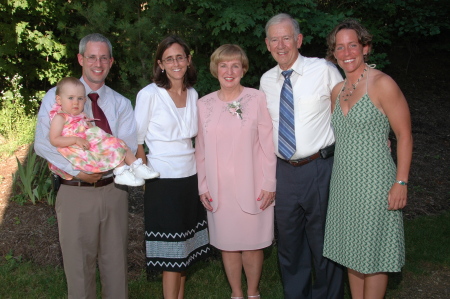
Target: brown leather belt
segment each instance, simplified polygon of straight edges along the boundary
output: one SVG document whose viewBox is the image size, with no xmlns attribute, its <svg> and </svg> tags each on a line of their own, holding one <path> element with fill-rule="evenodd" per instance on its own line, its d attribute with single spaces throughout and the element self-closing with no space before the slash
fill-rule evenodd
<svg viewBox="0 0 450 299">
<path fill-rule="evenodd" d="M 280 160 L 290 164 L 295 167 L 301 166 L 305 165 L 314 160 L 321 157 L 320 152 L 318 152 L 314 154 L 305 158 L 298 160 L 286 160 L 279 158 Z"/>
<path fill-rule="evenodd" d="M 109 178 L 102 179 L 94 183 L 89 183 L 79 180 L 69 180 L 61 179 L 61 184 L 65 185 L 83 187 L 100 187 L 105 186 L 111 184 L 114 180 L 114 178 L 112 177 L 107 177 Z"/>
</svg>

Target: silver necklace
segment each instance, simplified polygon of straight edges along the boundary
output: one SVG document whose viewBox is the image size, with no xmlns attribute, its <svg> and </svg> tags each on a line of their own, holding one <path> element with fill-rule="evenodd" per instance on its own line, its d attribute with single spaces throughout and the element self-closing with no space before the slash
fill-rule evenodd
<svg viewBox="0 0 450 299">
<path fill-rule="evenodd" d="M 348 88 L 347 91 L 347 93 L 344 98 L 344 101 L 348 101 L 348 100 L 352 95 L 358 84 L 362 79 L 363 78 L 365 73 L 368 69 L 366 68 L 364 68 L 364 70 L 360 77 L 358 79 L 353 85 L 352 83 L 352 88 Z M 344 84 L 343 88 L 342 88 L 341 92 L 344 92 L 346 88 L 347 80 L 347 78 L 346 77 Z"/>
</svg>

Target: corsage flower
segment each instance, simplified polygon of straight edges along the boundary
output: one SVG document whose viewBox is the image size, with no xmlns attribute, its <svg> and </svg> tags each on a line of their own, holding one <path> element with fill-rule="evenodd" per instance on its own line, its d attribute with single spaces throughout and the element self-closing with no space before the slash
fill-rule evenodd
<svg viewBox="0 0 450 299">
<path fill-rule="evenodd" d="M 240 99 L 232 102 L 228 104 L 228 110 L 233 116 L 235 115 L 241 119 L 242 121 L 242 111 L 241 102 L 242 98 Z"/>
</svg>

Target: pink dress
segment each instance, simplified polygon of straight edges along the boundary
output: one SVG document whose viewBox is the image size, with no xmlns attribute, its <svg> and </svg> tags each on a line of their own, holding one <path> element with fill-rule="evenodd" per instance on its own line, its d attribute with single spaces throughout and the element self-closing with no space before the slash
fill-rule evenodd
<svg viewBox="0 0 450 299">
<path fill-rule="evenodd" d="M 216 91 L 200 99 L 197 104 L 199 113 L 199 130 L 196 142 L 196 155 L 200 195 L 209 191 L 212 198 L 213 212 L 207 212 L 211 245 L 222 250 L 232 251 L 237 250 L 255 250 L 270 246 L 273 240 L 274 220 L 274 210 L 273 205 L 263 211 L 259 208 L 262 202 L 256 200 L 262 190 L 274 192 L 276 184 L 275 174 L 276 168 L 272 131 L 272 122 L 267 107 L 265 96 L 261 91 L 245 87 L 240 96 L 236 99 L 240 104 L 241 115 L 234 113 L 237 109 L 228 106 L 232 102 L 224 102 L 219 99 Z"/>
<path fill-rule="evenodd" d="M 88 123 L 89 120 L 84 113 L 75 116 L 61 111 L 61 106 L 55 104 L 53 108 L 50 112 L 51 121 L 56 114 L 62 115 L 65 119 L 64 127 L 62 132 L 62 136 L 76 136 L 85 139 L 89 142 L 90 146 L 89 150 L 84 150 L 77 145 L 73 145 L 56 149 L 73 165 L 74 169 L 89 173 L 93 173 L 104 172 L 115 168 L 125 159 L 126 149 L 126 144 L 121 140 L 107 133 L 96 126 L 89 128 Z M 71 179 L 71 176 L 55 167 L 51 163 L 49 166 L 51 170 L 65 179 Z"/>
</svg>

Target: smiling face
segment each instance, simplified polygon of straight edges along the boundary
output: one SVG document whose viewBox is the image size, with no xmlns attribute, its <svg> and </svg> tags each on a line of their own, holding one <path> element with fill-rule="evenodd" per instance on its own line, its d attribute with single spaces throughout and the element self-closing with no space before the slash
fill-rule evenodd
<svg viewBox="0 0 450 299">
<path fill-rule="evenodd" d="M 190 55 L 187 56 L 182 46 L 178 43 L 174 43 L 164 51 L 163 55 L 161 60 L 158 60 L 158 63 L 161 69 L 166 72 L 167 78 L 172 82 L 179 80 L 183 81 L 185 74 L 190 63 L 191 57 Z"/>
<path fill-rule="evenodd" d="M 56 100 L 57 104 L 61 105 L 63 111 L 72 115 L 77 115 L 83 112 L 84 106 L 86 100 L 85 93 L 85 88 L 82 83 L 78 84 L 66 83 L 61 89 L 58 95 L 56 95 Z"/>
<path fill-rule="evenodd" d="M 351 73 L 364 67 L 364 55 L 369 51 L 369 46 L 362 46 L 359 41 L 356 31 L 352 29 L 343 29 L 336 33 L 336 44 L 334 52 L 334 55 L 340 67 L 347 73 Z"/>
<path fill-rule="evenodd" d="M 217 72 L 217 77 L 220 83 L 221 89 L 232 89 L 240 86 L 240 81 L 244 74 L 243 66 L 241 61 L 237 59 L 235 59 L 228 61 L 222 61 L 218 63 Z"/>
<path fill-rule="evenodd" d="M 267 37 L 265 41 L 267 48 L 271 53 L 273 57 L 277 62 L 282 70 L 290 69 L 296 60 L 299 54 L 298 50 L 301 46 L 303 37 L 302 34 L 295 35 L 293 26 L 291 22 L 287 21 L 280 22 L 282 23 L 275 24 L 269 27 Z"/>
<path fill-rule="evenodd" d="M 82 54 L 78 54 L 78 61 L 82 68 L 82 74 L 83 78 L 90 88 L 95 91 L 102 87 L 112 65 L 114 60 L 110 55 L 109 48 L 107 44 L 103 42 L 91 42 L 91 41 L 86 44 L 85 52 Z"/>
</svg>

